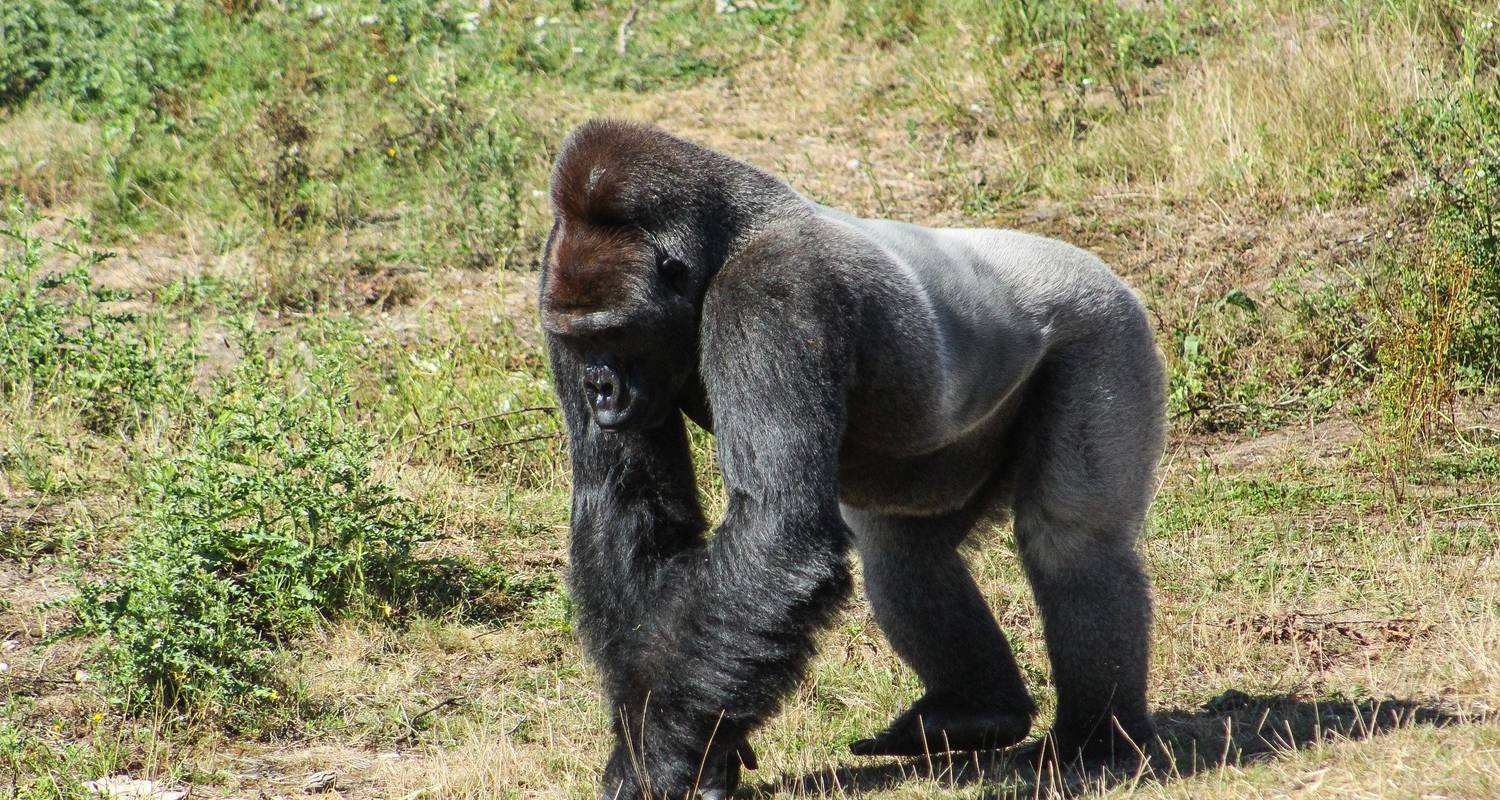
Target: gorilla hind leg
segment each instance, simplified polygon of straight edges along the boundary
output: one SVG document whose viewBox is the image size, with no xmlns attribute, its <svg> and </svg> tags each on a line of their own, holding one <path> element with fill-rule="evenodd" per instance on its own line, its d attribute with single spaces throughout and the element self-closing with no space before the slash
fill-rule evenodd
<svg viewBox="0 0 1500 800">
<path fill-rule="evenodd" d="M 877 621 L 894 650 L 917 672 L 927 690 L 924 696 L 876 736 L 851 743 L 853 754 L 909 756 L 941 751 L 1002 749 L 1023 739 L 1029 732 L 1035 711 L 1010 648 L 956 548 L 978 515 L 960 514 L 937 518 L 892 517 L 845 509 L 845 518 L 853 530 L 863 565 L 866 589 Z"/>
<path fill-rule="evenodd" d="M 1150 604 L 1147 579 L 1133 550 L 1122 547 L 1103 548 L 1064 564 L 1033 552 L 1046 545 L 1030 544 L 1033 555 L 1025 558 L 1041 616 L 1057 694 L 1057 712 L 1048 753 L 1069 761 L 1077 757 L 1087 761 L 1129 759 L 1155 737 L 1146 702 L 1149 652 Z M 1022 534 L 1036 540 L 1056 533 L 1045 523 L 1030 517 Z"/>
<path fill-rule="evenodd" d="M 1162 438 L 1160 373 L 1148 340 L 1142 352 L 1095 355 L 1053 365 L 1018 424 L 1024 431 L 1014 508 L 1016 542 L 1039 606 L 1057 694 L 1057 713 L 1052 734 L 1052 754 L 1064 760 L 1130 759 L 1155 736 L 1147 706 L 1151 615 L 1148 579 L 1134 547 L 1151 495 Z"/>
</svg>

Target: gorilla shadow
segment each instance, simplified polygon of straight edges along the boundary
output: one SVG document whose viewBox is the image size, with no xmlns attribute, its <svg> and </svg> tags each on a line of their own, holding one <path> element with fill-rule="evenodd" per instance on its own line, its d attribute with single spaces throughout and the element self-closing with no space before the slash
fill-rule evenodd
<svg viewBox="0 0 1500 800">
<path fill-rule="evenodd" d="M 1432 703 L 1413 700 L 1300 700 L 1291 694 L 1253 696 L 1231 689 L 1195 710 L 1176 710 L 1157 713 L 1158 739 L 1149 749 L 1149 762 L 1134 770 L 1069 768 L 1059 774 L 1049 769 L 1039 772 L 1017 755 L 1026 745 L 1007 751 L 943 753 L 858 766 L 839 766 L 755 785 L 755 796 L 816 796 L 826 794 L 857 795 L 890 789 L 912 780 L 936 780 L 951 788 L 982 785 L 988 797 L 1031 796 L 1039 794 L 1067 797 L 1131 782 L 1165 782 L 1225 766 L 1273 759 L 1320 742 L 1357 741 L 1417 725 L 1444 727 L 1476 720 Z"/>
</svg>

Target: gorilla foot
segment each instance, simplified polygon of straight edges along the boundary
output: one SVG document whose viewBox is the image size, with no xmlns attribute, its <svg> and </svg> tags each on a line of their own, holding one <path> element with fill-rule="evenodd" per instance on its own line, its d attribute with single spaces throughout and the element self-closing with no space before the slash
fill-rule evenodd
<svg viewBox="0 0 1500 800">
<path fill-rule="evenodd" d="M 930 753 L 954 751 L 977 751 L 1003 749 L 1026 738 L 1031 726 L 1031 710 L 1009 711 L 976 707 L 970 703 L 929 694 L 921 699 L 899 717 L 884 731 L 872 738 L 858 740 L 850 744 L 851 754 L 865 756 L 919 756 Z"/>
<path fill-rule="evenodd" d="M 1055 730 L 1039 740 L 1017 750 L 1015 754 L 1018 761 L 1029 764 L 1038 769 L 1062 767 L 1090 767 L 1132 768 L 1148 757 L 1156 743 L 1156 732 L 1153 724 L 1147 719 L 1128 724 L 1111 725 L 1108 731 L 1091 735 L 1083 735 Z"/>
</svg>

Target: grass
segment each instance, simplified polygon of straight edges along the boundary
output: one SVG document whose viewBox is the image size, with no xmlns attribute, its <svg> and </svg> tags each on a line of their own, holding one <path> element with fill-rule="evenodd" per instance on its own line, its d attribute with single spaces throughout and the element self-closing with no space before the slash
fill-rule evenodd
<svg viewBox="0 0 1500 800">
<path fill-rule="evenodd" d="M 211 796 L 301 796 L 310 774 L 333 770 L 333 790 L 352 797 L 587 797 L 608 745 L 595 677 L 578 652 L 561 577 L 568 508 L 566 457 L 533 308 L 549 161 L 568 126 L 597 113 L 644 118 L 773 170 L 816 199 L 858 212 L 939 225 L 1013 226 L 1064 238 L 1099 252 L 1143 294 L 1170 368 L 1172 433 L 1143 550 L 1157 591 L 1153 701 L 1164 738 L 1149 770 L 1129 775 L 1035 775 L 993 758 L 856 762 L 843 745 L 879 727 L 920 690 L 856 599 L 824 638 L 810 678 L 755 741 L 761 762 L 747 796 L 1032 796 L 1051 791 L 1099 797 L 1491 797 L 1500 791 L 1500 568 L 1500 423 L 1493 389 L 1500 357 L 1498 30 L 1495 4 L 1434 0 L 1120 3 L 1090 0 L 997 4 L 965 0 L 762 0 L 722 14 L 703 2 L 92 2 L 21 0 L 0 11 L 0 554 L 0 796 L 83 797 L 85 782 L 120 773 Z M 1054 702 L 1035 609 L 1004 529 L 971 547 L 971 563 L 1046 714 Z M 722 508 L 709 436 L 693 438 L 708 506 Z"/>
</svg>

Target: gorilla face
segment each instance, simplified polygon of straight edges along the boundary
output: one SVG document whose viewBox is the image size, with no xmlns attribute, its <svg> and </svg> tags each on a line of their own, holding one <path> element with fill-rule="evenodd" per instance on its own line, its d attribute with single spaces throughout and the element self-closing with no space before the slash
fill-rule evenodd
<svg viewBox="0 0 1500 800">
<path fill-rule="evenodd" d="M 669 419 L 677 407 L 677 397 L 696 370 L 697 310 L 690 272 L 683 261 L 646 242 L 643 232 L 626 230 L 599 230 L 583 224 L 560 222 L 555 226 L 542 288 L 542 326 L 560 346 L 568 349 L 582 367 L 577 390 L 583 393 L 597 428 L 606 431 L 650 429 Z"/>
<path fill-rule="evenodd" d="M 698 387 L 698 328 L 702 301 L 711 274 L 725 256 L 727 235 L 717 230 L 735 210 L 724 195 L 697 182 L 685 185 L 676 176 L 702 156 L 665 145 L 655 136 L 576 137 L 554 171 L 551 184 L 554 218 L 544 257 L 540 299 L 543 327 L 554 347 L 564 349 L 578 377 L 567 376 L 587 402 L 595 426 L 606 431 L 642 430 L 659 426 L 681 407 L 707 420 L 706 404 L 689 400 L 685 387 Z"/>
</svg>

